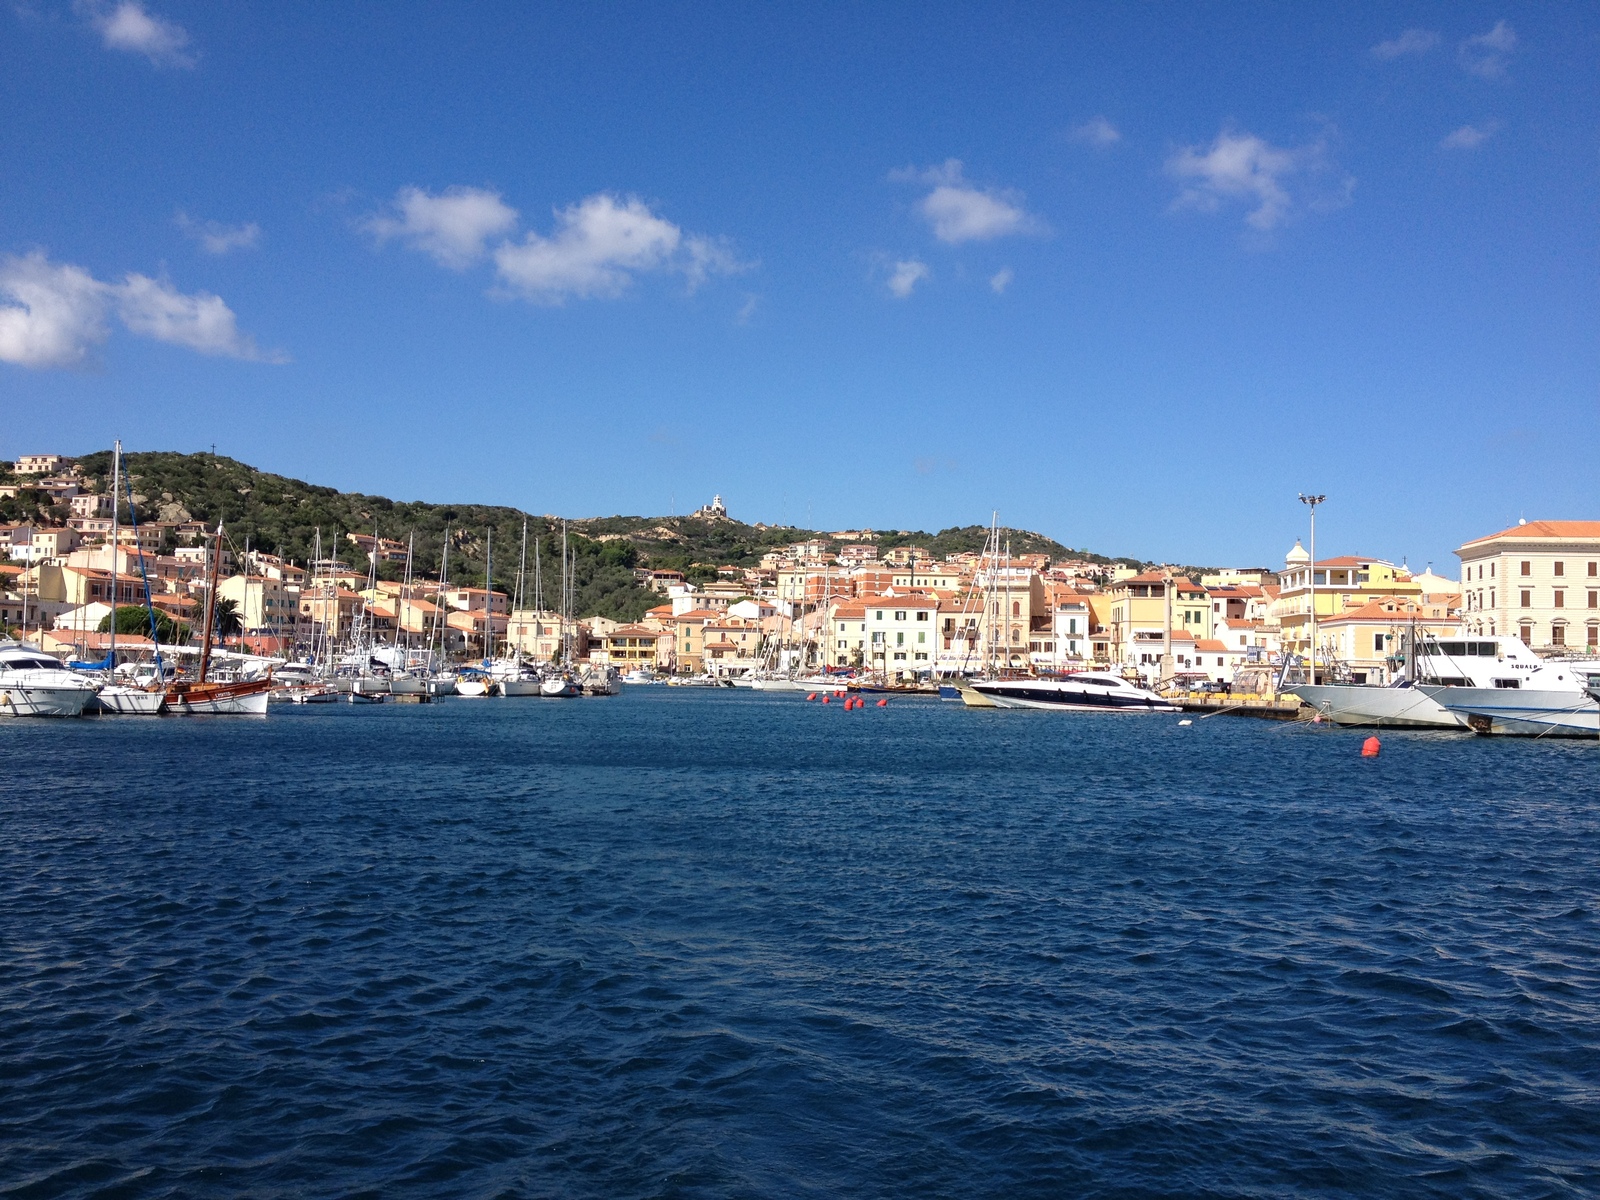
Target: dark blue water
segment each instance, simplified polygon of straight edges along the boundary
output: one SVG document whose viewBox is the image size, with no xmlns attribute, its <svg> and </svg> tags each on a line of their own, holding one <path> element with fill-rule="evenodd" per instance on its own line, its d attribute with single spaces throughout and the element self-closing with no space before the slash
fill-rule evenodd
<svg viewBox="0 0 1600 1200">
<path fill-rule="evenodd" d="M 851 713 L 789 697 L 637 688 L 618 698 L 274 710 L 268 719 L 114 719 L 0 724 L 0 1193 L 19 1196 L 1571 1196 L 1600 1193 L 1600 745 L 1389 734 L 1379 760 L 1359 758 L 1360 735 L 1242 720 L 985 712 L 920 701 Z"/>
</svg>

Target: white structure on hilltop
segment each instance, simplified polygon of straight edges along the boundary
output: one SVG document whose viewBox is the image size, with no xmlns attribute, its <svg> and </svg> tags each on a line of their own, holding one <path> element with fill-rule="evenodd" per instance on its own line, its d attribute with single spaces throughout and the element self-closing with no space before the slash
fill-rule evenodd
<svg viewBox="0 0 1600 1200">
<path fill-rule="evenodd" d="M 713 500 L 708 504 L 700 507 L 690 514 L 691 517 L 718 520 L 729 520 L 726 507 L 720 494 L 714 496 Z"/>
</svg>

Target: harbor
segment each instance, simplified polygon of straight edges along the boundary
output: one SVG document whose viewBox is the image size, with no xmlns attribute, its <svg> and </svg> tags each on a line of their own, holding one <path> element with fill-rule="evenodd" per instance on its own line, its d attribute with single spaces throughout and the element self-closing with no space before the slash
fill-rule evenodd
<svg viewBox="0 0 1600 1200">
<path fill-rule="evenodd" d="M 1415 726 L 1498 735 L 1600 738 L 1600 521 L 1528 521 L 1462 545 L 1457 577 L 1352 554 L 1314 560 L 1316 519 L 1276 569 L 1185 568 L 1044 551 L 1039 536 L 1002 527 L 997 513 L 958 550 L 937 551 L 937 539 L 850 529 L 785 541 L 782 530 L 736 523 L 720 495 L 671 528 L 752 541 L 735 562 L 690 562 L 687 570 L 651 565 L 649 537 L 596 533 L 593 522 L 517 514 L 509 528 L 445 526 L 418 546 L 418 529 L 304 530 L 306 558 L 260 551 L 252 541 L 260 516 L 231 531 L 221 517 L 162 523 L 136 491 L 120 449 L 79 462 L 56 455 L 23 455 L 9 471 L 97 516 L 71 527 L 12 526 L 2 611 L 11 641 L 0 647 L 0 715 L 266 715 L 273 706 L 615 697 L 624 687 L 659 685 L 884 698 L 961 700 L 969 707 L 1172 713 L 1378 727 Z M 604 568 L 618 581 L 601 597 L 582 590 Z"/>
</svg>

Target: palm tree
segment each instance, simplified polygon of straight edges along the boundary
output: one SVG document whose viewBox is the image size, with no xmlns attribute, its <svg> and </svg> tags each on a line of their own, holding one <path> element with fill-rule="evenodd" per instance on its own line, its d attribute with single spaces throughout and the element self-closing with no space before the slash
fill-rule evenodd
<svg viewBox="0 0 1600 1200">
<path fill-rule="evenodd" d="M 231 636 L 239 635 L 243 629 L 242 619 L 238 611 L 237 602 L 229 598 L 222 598 L 217 601 L 215 609 L 215 633 L 218 638 L 224 640 Z"/>
</svg>

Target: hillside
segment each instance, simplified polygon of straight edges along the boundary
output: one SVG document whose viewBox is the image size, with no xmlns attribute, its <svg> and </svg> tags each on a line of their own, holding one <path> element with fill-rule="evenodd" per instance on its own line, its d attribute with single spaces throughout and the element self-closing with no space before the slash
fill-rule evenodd
<svg viewBox="0 0 1600 1200">
<path fill-rule="evenodd" d="M 450 535 L 450 578 L 481 586 L 485 575 L 485 553 L 491 529 L 495 585 L 507 587 L 515 573 L 524 520 L 528 527 L 530 589 L 536 541 L 542 563 L 555 565 L 544 572 L 546 604 L 558 602 L 560 519 L 501 506 L 430 503 L 339 491 L 263 471 L 224 456 L 146 451 L 123 456 L 142 521 L 223 520 L 230 540 L 303 563 L 311 558 L 314 538 L 320 528 L 324 555 L 365 568 L 365 555 L 344 538 L 351 531 L 404 541 L 415 535 L 415 571 L 430 576 L 438 573 L 447 528 Z M 576 600 L 580 616 L 603 615 L 626 621 L 638 618 L 661 597 L 635 583 L 634 567 L 683 570 L 691 579 L 714 579 L 717 565 L 754 565 L 765 552 L 806 538 L 832 539 L 827 532 L 689 517 L 616 517 L 574 519 L 568 522 L 576 555 Z M 925 547 L 935 556 L 982 549 L 987 529 L 975 525 L 937 531 L 884 531 L 870 538 L 883 550 L 908 543 Z M 1035 532 L 1007 531 L 1012 552 L 1135 563 L 1068 548 Z M 110 451 L 101 451 L 77 460 L 94 491 L 109 487 Z M 25 516 L 26 493 L 5 514 L 17 520 Z M 401 564 L 385 563 L 380 574 L 391 579 L 400 575 Z"/>
</svg>

